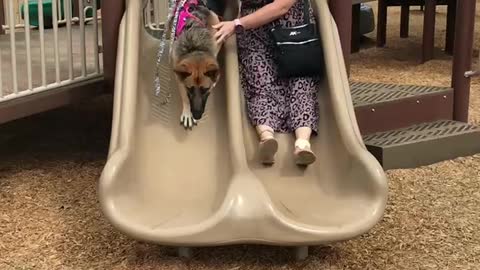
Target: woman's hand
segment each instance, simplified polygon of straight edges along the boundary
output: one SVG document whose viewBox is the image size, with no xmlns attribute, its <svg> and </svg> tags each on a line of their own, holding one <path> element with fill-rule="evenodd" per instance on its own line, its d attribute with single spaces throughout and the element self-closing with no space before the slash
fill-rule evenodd
<svg viewBox="0 0 480 270">
<path fill-rule="evenodd" d="M 233 21 L 224 21 L 212 26 L 213 28 L 217 30 L 217 31 L 214 36 L 215 39 L 218 44 L 220 44 L 223 42 L 234 33 L 235 29 L 235 25 Z"/>
</svg>

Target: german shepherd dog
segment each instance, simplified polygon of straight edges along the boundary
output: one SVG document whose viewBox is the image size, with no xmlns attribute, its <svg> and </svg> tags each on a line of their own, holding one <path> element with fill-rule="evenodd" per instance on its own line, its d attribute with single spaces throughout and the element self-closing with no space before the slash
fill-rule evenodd
<svg viewBox="0 0 480 270">
<path fill-rule="evenodd" d="M 208 98 L 215 85 L 218 81 L 220 76 L 219 72 L 220 70 L 217 56 L 221 46 L 217 44 L 214 38 L 215 30 L 211 26 L 220 22 L 218 16 L 203 5 L 201 0 L 188 0 L 186 7 L 189 15 L 184 16 L 184 25 L 177 37 L 173 45 L 171 56 L 178 89 L 182 102 L 183 109 L 180 119 L 181 125 L 190 129 L 200 120 L 204 113 Z"/>
</svg>

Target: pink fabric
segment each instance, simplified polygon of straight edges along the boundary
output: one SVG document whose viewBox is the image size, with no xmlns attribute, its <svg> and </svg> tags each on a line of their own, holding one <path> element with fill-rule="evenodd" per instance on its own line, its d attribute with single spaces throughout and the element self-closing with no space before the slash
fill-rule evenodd
<svg viewBox="0 0 480 270">
<path fill-rule="evenodd" d="M 179 14 L 178 21 L 177 19 L 176 33 L 176 37 L 178 37 L 182 32 L 185 26 L 187 19 L 192 18 L 197 18 L 188 11 L 190 6 L 194 6 L 198 5 L 198 0 L 188 0 L 190 1 L 186 1 L 185 4 Z"/>
</svg>

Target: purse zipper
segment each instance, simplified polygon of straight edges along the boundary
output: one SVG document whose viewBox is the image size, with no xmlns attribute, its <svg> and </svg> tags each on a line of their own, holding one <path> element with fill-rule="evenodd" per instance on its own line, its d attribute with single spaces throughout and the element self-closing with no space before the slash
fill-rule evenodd
<svg viewBox="0 0 480 270">
<path fill-rule="evenodd" d="M 305 27 L 309 25 L 310 24 L 303 24 L 303 25 L 288 27 L 283 27 L 279 26 L 283 29 L 296 29 Z M 276 27 L 275 27 L 269 30 L 272 32 L 275 31 L 278 26 Z"/>
<path fill-rule="evenodd" d="M 278 42 L 275 44 L 280 45 L 299 45 L 308 43 L 319 40 L 318 38 L 313 38 L 315 39 L 310 39 L 305 41 L 295 42 Z"/>
</svg>

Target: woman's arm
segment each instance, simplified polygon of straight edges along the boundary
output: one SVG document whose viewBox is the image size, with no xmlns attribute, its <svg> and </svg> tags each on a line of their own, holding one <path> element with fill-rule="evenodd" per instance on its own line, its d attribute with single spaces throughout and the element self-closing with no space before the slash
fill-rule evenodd
<svg viewBox="0 0 480 270">
<path fill-rule="evenodd" d="M 273 2 L 266 5 L 254 12 L 246 16 L 239 18 L 240 21 L 245 29 L 252 29 L 260 27 L 273 21 L 285 15 L 297 0 L 274 0 Z"/>
<path fill-rule="evenodd" d="M 246 16 L 239 18 L 241 24 L 243 25 L 244 29 L 252 29 L 260 27 L 273 21 L 285 15 L 297 0 L 274 0 L 273 2 L 266 5 L 254 12 Z M 220 43 L 233 34 L 235 29 L 235 25 L 233 21 L 225 21 L 213 26 L 213 28 L 217 29 L 217 33 L 215 34 L 215 38 L 219 44 Z"/>
</svg>

